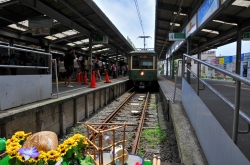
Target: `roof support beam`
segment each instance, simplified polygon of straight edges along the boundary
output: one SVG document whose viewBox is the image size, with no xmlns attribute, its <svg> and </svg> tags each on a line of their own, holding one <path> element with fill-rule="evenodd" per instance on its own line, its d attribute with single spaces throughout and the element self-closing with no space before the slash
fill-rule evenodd
<svg viewBox="0 0 250 165">
<path fill-rule="evenodd" d="M 22 4 L 32 8 L 40 12 L 41 13 L 48 15 L 48 16 L 57 20 L 63 24 L 64 25 L 71 28 L 76 30 L 80 32 L 89 37 L 90 36 L 90 32 L 86 29 L 84 28 L 80 25 L 73 21 L 69 18 L 56 11 L 43 3 L 41 1 L 37 0 L 19 0 Z"/>
<path fill-rule="evenodd" d="M 38 39 L 31 37 L 16 33 L 12 32 L 2 29 L 0 29 L 0 36 L 9 37 L 7 38 L 12 38 L 23 41 L 29 42 L 34 44 L 41 45 L 41 41 Z M 51 43 L 51 47 L 56 48 L 62 50 L 66 50 L 69 48 L 60 45 L 52 44 Z"/>
<path fill-rule="evenodd" d="M 179 9 L 179 6 L 178 5 L 174 5 L 161 2 L 158 2 L 158 9 L 166 10 L 176 12 L 178 13 Z M 186 14 L 188 14 L 188 8 L 184 8 L 182 7 L 181 13 Z"/>
<path fill-rule="evenodd" d="M 18 0 L 11 0 L 11 1 L 3 3 L 0 4 L 0 8 L 1 8 L 11 5 L 15 4 L 19 2 Z"/>
</svg>

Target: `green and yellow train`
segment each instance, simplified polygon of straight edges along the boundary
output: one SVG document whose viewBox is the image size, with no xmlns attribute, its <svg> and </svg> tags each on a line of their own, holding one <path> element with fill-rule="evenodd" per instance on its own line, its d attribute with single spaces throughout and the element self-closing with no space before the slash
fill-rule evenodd
<svg viewBox="0 0 250 165">
<path fill-rule="evenodd" d="M 141 88 L 144 88 L 152 86 L 156 84 L 157 82 L 157 53 L 152 50 L 145 49 L 142 49 L 138 50 L 130 52 L 128 60 L 128 73 L 129 79 L 133 85 L 133 86 Z"/>
</svg>

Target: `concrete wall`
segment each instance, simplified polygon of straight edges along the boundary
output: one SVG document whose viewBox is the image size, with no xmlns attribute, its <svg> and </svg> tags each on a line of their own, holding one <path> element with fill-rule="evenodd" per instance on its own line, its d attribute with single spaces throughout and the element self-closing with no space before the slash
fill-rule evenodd
<svg viewBox="0 0 250 165">
<path fill-rule="evenodd" d="M 109 86 L 104 86 L 89 90 L 86 90 L 80 93 L 76 94 L 68 94 L 67 96 L 61 97 L 57 99 L 51 99 L 39 102 L 39 103 L 27 105 L 4 111 L 0 115 L 0 137 L 4 137 L 9 138 L 17 131 L 21 131 L 30 132 L 34 133 L 43 130 L 52 131 L 60 135 L 66 134 L 66 129 L 72 126 L 77 122 L 86 119 L 98 109 L 106 105 L 110 101 L 114 101 L 113 90 L 116 98 L 126 92 L 129 88 L 127 80 L 121 82 L 109 84 Z"/>
</svg>

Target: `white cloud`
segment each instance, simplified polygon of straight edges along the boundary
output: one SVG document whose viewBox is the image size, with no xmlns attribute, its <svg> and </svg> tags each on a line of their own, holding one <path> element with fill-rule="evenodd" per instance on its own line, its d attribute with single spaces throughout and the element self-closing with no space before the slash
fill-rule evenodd
<svg viewBox="0 0 250 165">
<path fill-rule="evenodd" d="M 134 0 L 94 0 L 94 1 L 121 33 L 126 39 L 128 35 L 137 48 L 142 48 L 143 46 L 143 40 L 141 39 L 137 39 L 138 36 L 142 36 L 143 35 L 142 30 L 139 19 L 138 17 Z M 146 36 L 150 36 L 153 38 L 151 39 L 147 39 L 146 43 L 148 48 L 152 48 L 154 47 L 154 43 L 155 13 L 155 1 L 151 0 L 137 0 L 139 6 L 140 12 L 141 17 L 144 30 Z"/>
<path fill-rule="evenodd" d="M 216 55 L 219 56 L 229 56 L 236 55 L 236 42 L 234 42 L 229 44 L 228 44 L 217 48 L 216 51 Z M 246 53 L 250 52 L 250 41 L 242 41 L 241 51 L 242 53 Z"/>
</svg>

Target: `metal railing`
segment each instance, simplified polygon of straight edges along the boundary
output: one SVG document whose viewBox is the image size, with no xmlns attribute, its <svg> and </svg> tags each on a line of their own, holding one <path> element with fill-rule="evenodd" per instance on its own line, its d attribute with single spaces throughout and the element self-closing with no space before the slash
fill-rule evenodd
<svg viewBox="0 0 250 165">
<path fill-rule="evenodd" d="M 186 54 L 183 54 L 183 56 L 193 59 L 193 60 L 198 62 L 198 65 L 201 64 L 205 65 L 216 70 L 229 76 L 235 79 L 236 83 L 235 92 L 235 104 L 232 103 L 219 92 L 206 82 L 194 73 L 191 69 L 187 68 L 187 71 L 194 75 L 200 81 L 206 86 L 217 96 L 230 107 L 234 110 L 233 130 L 232 137 L 232 139 L 236 145 L 237 143 L 237 137 L 238 133 L 249 133 L 250 129 L 250 117 L 240 110 L 240 92 L 241 82 L 246 83 L 244 84 L 250 85 L 250 80 L 244 77 L 237 74 L 220 68 L 215 66 L 196 58 Z M 239 120 L 239 116 L 243 118 L 247 123 L 247 130 L 243 131 L 238 131 Z M 175 92 L 176 90 L 177 79 L 178 73 L 178 66 L 176 71 L 175 86 Z M 184 64 L 183 64 L 182 67 L 186 65 Z M 197 87 L 199 84 L 200 83 L 197 83 Z M 178 65 L 179 67 L 179 63 L 178 61 Z M 174 96 L 175 98 L 175 94 L 174 92 Z M 185 63 L 185 61 L 182 62 Z M 184 76 L 184 74 L 181 75 Z"/>
<path fill-rule="evenodd" d="M 57 66 L 56 59 L 52 59 L 52 54 L 50 53 L 43 52 L 31 50 L 20 48 L 9 46 L 4 45 L 0 45 L 1 48 L 11 49 L 25 52 L 29 52 L 39 54 L 46 55 L 50 56 L 49 60 L 55 62 L 55 69 L 56 79 L 57 95 L 57 99 L 58 97 L 59 90 L 58 87 L 58 83 L 57 70 Z M 52 65 L 51 61 L 48 67 L 36 66 L 26 66 L 10 65 L 0 65 L 0 67 L 9 68 L 21 68 L 38 69 L 45 69 L 49 70 L 49 71 L 51 74 L 52 77 Z"/>
</svg>

